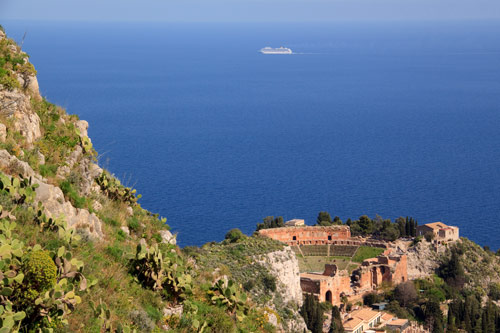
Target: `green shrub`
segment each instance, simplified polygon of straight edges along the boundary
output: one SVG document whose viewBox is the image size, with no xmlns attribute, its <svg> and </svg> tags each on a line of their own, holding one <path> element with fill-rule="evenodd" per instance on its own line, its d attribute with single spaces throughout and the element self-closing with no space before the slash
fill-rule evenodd
<svg viewBox="0 0 500 333">
<path fill-rule="evenodd" d="M 40 174 L 44 177 L 54 177 L 56 174 L 58 167 L 57 165 L 48 164 L 44 164 L 39 166 Z"/>
<path fill-rule="evenodd" d="M 244 238 L 245 236 L 241 231 L 240 229 L 236 228 L 232 229 L 226 233 L 225 238 L 226 239 L 230 241 L 232 243 L 239 241 L 239 240 Z"/>
<path fill-rule="evenodd" d="M 133 216 L 128 219 L 127 224 L 130 230 L 136 232 L 139 230 L 140 224 L 137 218 Z"/>
<path fill-rule="evenodd" d="M 121 242 L 122 241 L 126 239 L 127 238 L 127 234 L 122 230 L 120 230 L 122 229 L 118 230 L 116 237 L 116 240 Z"/>
<path fill-rule="evenodd" d="M 146 304 L 144 308 L 144 309 L 150 318 L 154 320 L 156 322 L 160 321 L 162 319 L 162 315 L 159 309 L 154 306 L 151 304 Z"/>
<path fill-rule="evenodd" d="M 108 254 L 117 260 L 121 260 L 121 259 L 123 256 L 123 250 L 119 247 L 115 245 L 111 246 L 108 246 L 106 249 L 106 253 Z"/>
<path fill-rule="evenodd" d="M 162 242 L 162 238 L 160 234 L 158 233 L 156 233 L 152 235 L 152 238 L 155 239 L 157 243 L 161 243 Z"/>
<path fill-rule="evenodd" d="M 255 280 L 251 279 L 249 280 L 244 283 L 243 284 L 243 289 L 248 292 L 249 291 L 250 291 L 254 288 L 255 284 Z"/>
<path fill-rule="evenodd" d="M 86 205 L 86 198 L 84 197 L 79 196 L 78 192 L 74 189 L 73 185 L 67 180 L 60 182 L 60 187 L 65 196 L 69 199 L 76 208 L 84 208 Z"/>
<path fill-rule="evenodd" d="M 25 276 L 24 282 L 29 288 L 39 292 L 45 291 L 51 288 L 55 285 L 57 277 L 57 268 L 48 251 L 38 250 L 40 251 L 33 251 L 24 256 L 22 262 L 22 270 Z"/>
<path fill-rule="evenodd" d="M 220 308 L 213 308 L 213 311 L 209 315 L 207 319 L 208 326 L 212 332 L 217 332 L 232 333 L 236 331 L 236 328 L 234 323 L 228 315 Z"/>
<path fill-rule="evenodd" d="M 114 219 L 112 218 L 107 217 L 103 217 L 102 219 L 106 224 L 116 227 L 120 225 L 120 223 Z"/>
<path fill-rule="evenodd" d="M 267 274 L 266 274 L 262 276 L 262 282 L 266 290 L 268 290 L 272 292 L 276 291 L 276 279 L 274 276 Z"/>
</svg>

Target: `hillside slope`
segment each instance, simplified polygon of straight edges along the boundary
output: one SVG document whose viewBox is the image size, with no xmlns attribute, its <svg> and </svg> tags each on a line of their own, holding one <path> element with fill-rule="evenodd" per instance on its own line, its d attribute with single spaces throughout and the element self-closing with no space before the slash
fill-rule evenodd
<svg viewBox="0 0 500 333">
<path fill-rule="evenodd" d="M 7 38 L 0 25 L 0 276 L 0 319 L 2 332 L 43 330 L 58 332 L 141 332 L 164 331 L 189 332 L 246 332 L 303 331 L 304 322 L 297 312 L 302 297 L 298 291 L 290 298 L 286 297 L 285 284 L 299 285 L 298 274 L 293 274 L 280 281 L 284 271 L 298 269 L 293 254 L 272 240 L 250 237 L 205 246 L 201 249 L 180 250 L 164 219 L 143 209 L 137 202 L 139 197 L 133 189 L 125 187 L 112 175 L 97 164 L 97 154 L 87 133 L 88 124 L 40 96 L 35 69 L 14 41 Z M 235 270 L 222 272 L 225 267 L 241 265 L 243 259 L 248 270 L 260 272 L 264 278 L 253 281 L 253 287 L 249 288 Z M 241 248 L 260 251 L 240 254 L 230 258 L 214 255 L 208 249 L 216 248 L 224 254 Z"/>
</svg>

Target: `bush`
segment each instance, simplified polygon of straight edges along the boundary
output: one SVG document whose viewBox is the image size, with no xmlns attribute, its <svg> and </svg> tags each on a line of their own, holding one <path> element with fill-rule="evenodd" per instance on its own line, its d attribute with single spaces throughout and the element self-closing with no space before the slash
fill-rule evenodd
<svg viewBox="0 0 500 333">
<path fill-rule="evenodd" d="M 56 174 L 58 166 L 56 165 L 49 164 L 39 165 L 40 173 L 43 177 L 54 177 Z"/>
<path fill-rule="evenodd" d="M 127 224 L 130 230 L 136 232 L 139 230 L 140 225 L 138 219 L 136 217 L 132 217 L 128 219 Z"/>
<path fill-rule="evenodd" d="M 60 187 L 65 196 L 69 197 L 68 198 L 76 208 L 84 208 L 86 205 L 86 198 L 84 197 L 79 196 L 78 192 L 74 189 L 73 185 L 67 180 L 64 181 L 60 183 Z"/>
<path fill-rule="evenodd" d="M 248 292 L 249 291 L 253 289 L 255 285 L 255 280 L 251 279 L 249 280 L 244 283 L 243 284 L 243 289 Z"/>
<path fill-rule="evenodd" d="M 276 279 L 274 276 L 267 274 L 262 277 L 262 282 L 266 290 L 272 291 L 272 292 L 276 291 Z"/>
<path fill-rule="evenodd" d="M 115 246 L 109 246 L 106 248 L 106 252 L 115 259 L 118 260 L 119 260 L 122 258 L 123 254 L 123 250 L 117 246 L 113 245 Z"/>
<path fill-rule="evenodd" d="M 120 230 L 122 229 L 118 230 L 116 237 L 116 240 L 121 242 L 122 241 L 126 239 L 127 238 L 127 234 L 122 230 Z"/>
<path fill-rule="evenodd" d="M 30 252 L 22 259 L 22 270 L 25 276 L 23 283 L 30 289 L 34 290 L 39 293 L 47 290 L 51 288 L 56 284 L 57 274 L 57 268 L 48 251 L 39 251 Z"/>
<path fill-rule="evenodd" d="M 489 286 L 489 294 L 488 294 L 490 298 L 496 301 L 500 300 L 500 284 L 498 283 L 491 283 Z"/>
<path fill-rule="evenodd" d="M 226 239 L 227 239 L 232 243 L 239 241 L 239 240 L 244 238 L 245 236 L 241 231 L 240 229 L 236 228 L 232 229 L 226 233 L 225 238 Z"/>
<path fill-rule="evenodd" d="M 379 301 L 379 298 L 377 294 L 375 293 L 370 293 L 363 296 L 363 304 L 367 306 L 370 306 Z"/>
<path fill-rule="evenodd" d="M 208 326 L 209 326 L 212 332 L 218 332 L 231 333 L 236 332 L 236 328 L 231 318 L 226 314 L 222 308 L 215 307 L 209 315 L 207 319 Z"/>
</svg>

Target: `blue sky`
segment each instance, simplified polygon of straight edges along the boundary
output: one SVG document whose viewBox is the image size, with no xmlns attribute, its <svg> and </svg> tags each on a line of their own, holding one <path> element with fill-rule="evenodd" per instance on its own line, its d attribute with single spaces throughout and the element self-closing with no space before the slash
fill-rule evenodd
<svg viewBox="0 0 500 333">
<path fill-rule="evenodd" d="M 500 19 L 500 0 L 77 0 L 0 0 L 0 19 L 59 20 L 108 21 L 145 21 L 224 22 L 245 21 L 249 22 L 268 21 L 327 21 L 350 20 L 439 20 L 462 19 Z"/>
</svg>

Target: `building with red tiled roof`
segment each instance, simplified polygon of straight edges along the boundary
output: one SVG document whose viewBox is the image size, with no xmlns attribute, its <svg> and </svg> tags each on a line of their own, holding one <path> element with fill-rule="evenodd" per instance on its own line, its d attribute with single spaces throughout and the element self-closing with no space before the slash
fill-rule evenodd
<svg viewBox="0 0 500 333">
<path fill-rule="evenodd" d="M 416 233 L 417 236 L 424 236 L 428 233 L 433 233 L 435 241 L 455 241 L 459 239 L 459 228 L 455 226 L 449 226 L 441 222 L 435 222 L 417 226 Z"/>
</svg>

